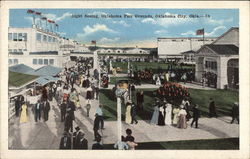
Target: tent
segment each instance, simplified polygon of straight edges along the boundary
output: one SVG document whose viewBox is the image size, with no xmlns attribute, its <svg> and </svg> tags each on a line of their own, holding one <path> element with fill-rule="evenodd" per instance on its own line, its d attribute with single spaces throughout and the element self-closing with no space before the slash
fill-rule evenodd
<svg viewBox="0 0 250 159">
<path fill-rule="evenodd" d="M 26 65 L 22 64 L 19 64 L 9 67 L 9 71 L 14 72 L 25 74 L 26 74 L 27 72 L 34 71 L 34 69 Z"/>
<path fill-rule="evenodd" d="M 59 80 L 60 79 L 55 77 L 49 76 L 42 76 L 38 78 L 35 82 L 38 84 L 43 86 L 44 85 L 45 85 L 50 82 L 54 82 Z"/>
<path fill-rule="evenodd" d="M 57 67 L 48 65 L 46 66 L 44 66 L 35 70 L 33 70 L 26 73 L 29 74 L 39 76 L 54 76 L 60 73 L 62 69 L 62 68 Z"/>
</svg>

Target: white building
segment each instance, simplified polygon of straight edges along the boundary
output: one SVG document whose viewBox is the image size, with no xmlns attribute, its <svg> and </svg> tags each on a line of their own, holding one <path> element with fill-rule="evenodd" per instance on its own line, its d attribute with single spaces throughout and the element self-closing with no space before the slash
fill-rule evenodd
<svg viewBox="0 0 250 159">
<path fill-rule="evenodd" d="M 158 57 L 162 59 L 183 59 L 183 55 L 181 53 L 192 50 L 195 51 L 196 51 L 204 44 L 209 44 L 213 42 L 216 38 L 207 37 L 206 36 L 204 41 L 203 42 L 203 37 L 180 37 L 178 38 L 159 38 L 157 39 L 158 53 Z"/>
<path fill-rule="evenodd" d="M 216 87 L 220 89 L 227 88 L 229 88 L 238 89 L 239 85 L 239 28 L 237 27 L 233 27 L 216 39 L 213 43 L 209 45 L 205 45 L 198 50 L 195 56 L 196 56 L 196 79 L 197 81 L 201 81 L 202 77 L 207 73 L 213 74 L 216 78 L 214 79 Z"/>
<path fill-rule="evenodd" d="M 9 65 L 10 66 L 20 64 L 24 64 L 29 66 L 35 69 L 47 65 L 52 65 L 58 67 L 63 67 L 68 59 L 69 61 L 69 53 L 60 51 L 60 45 L 62 44 L 61 39 L 58 34 L 50 32 L 45 31 L 34 26 L 31 28 L 15 28 L 9 27 L 8 33 Z"/>
</svg>

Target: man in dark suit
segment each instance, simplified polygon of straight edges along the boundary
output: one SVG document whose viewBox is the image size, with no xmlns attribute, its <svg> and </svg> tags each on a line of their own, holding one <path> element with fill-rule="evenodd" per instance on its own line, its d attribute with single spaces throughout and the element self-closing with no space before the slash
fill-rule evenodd
<svg viewBox="0 0 250 159">
<path fill-rule="evenodd" d="M 131 115 L 132 119 L 131 124 L 133 124 L 135 122 L 136 125 L 138 122 L 136 119 L 136 107 L 134 103 L 132 103 L 131 111 Z"/>
<path fill-rule="evenodd" d="M 21 105 L 20 101 L 20 97 L 15 97 L 15 114 L 17 118 L 19 115 L 19 113 Z"/>
<path fill-rule="evenodd" d="M 237 102 L 235 102 L 232 108 L 232 118 L 231 125 L 233 123 L 235 119 L 236 119 L 239 125 L 239 107 Z"/>
<path fill-rule="evenodd" d="M 144 95 L 142 89 L 141 91 L 137 93 L 137 105 L 140 110 L 144 110 L 143 109 Z"/>
<path fill-rule="evenodd" d="M 44 104 L 44 110 L 43 108 L 44 112 L 44 121 L 47 121 L 48 119 L 50 108 L 50 104 L 47 99 Z"/>
<path fill-rule="evenodd" d="M 73 121 L 69 113 L 67 111 L 65 121 L 65 129 L 63 129 L 67 132 L 68 132 L 70 128 L 72 133 L 73 131 Z"/>
<path fill-rule="evenodd" d="M 195 122 L 195 128 L 198 128 L 198 120 L 200 116 L 200 112 L 198 108 L 198 107 L 197 103 L 193 109 L 193 122 L 192 120 L 191 127 L 192 127 Z"/>
<path fill-rule="evenodd" d="M 95 139 L 93 140 L 97 141 L 97 139 L 101 137 L 101 136 L 98 131 L 100 128 L 99 126 L 100 120 L 99 116 L 96 114 L 95 117 L 93 131 L 94 129 L 94 137 Z"/>
<path fill-rule="evenodd" d="M 74 112 L 75 110 L 75 106 L 74 102 L 73 102 L 69 100 L 66 111 L 68 111 L 66 112 L 70 114 L 68 115 L 70 115 L 72 120 L 75 120 Z"/>
<path fill-rule="evenodd" d="M 61 116 L 61 122 L 65 121 L 66 111 L 67 106 L 67 102 L 65 99 L 61 105 L 60 104 Z"/>
<path fill-rule="evenodd" d="M 80 130 L 77 138 L 76 141 L 76 149 L 88 149 L 88 143 L 87 139 L 84 138 L 84 135 L 86 135 L 82 132 Z"/>
<path fill-rule="evenodd" d="M 99 137 L 95 140 L 98 141 L 92 145 L 92 150 L 100 150 L 104 149 L 103 145 L 99 142 L 101 142 L 101 137 Z"/>
<path fill-rule="evenodd" d="M 77 140 L 80 136 L 79 137 L 80 129 L 78 125 L 76 128 L 75 126 L 75 130 L 76 130 L 73 134 L 73 149 L 76 149 L 77 148 L 76 143 L 77 145 Z"/>
<path fill-rule="evenodd" d="M 59 149 L 71 149 L 71 138 L 69 137 L 67 132 L 64 132 L 64 136 L 61 138 L 60 145 Z"/>
<path fill-rule="evenodd" d="M 34 107 L 35 118 L 35 122 L 38 122 L 36 121 L 41 119 L 41 114 L 42 104 L 40 100 L 40 98 L 37 102 L 37 103 Z"/>
<path fill-rule="evenodd" d="M 212 117 L 216 117 L 217 119 L 217 116 L 215 104 L 214 100 L 211 98 L 210 97 L 209 111 L 209 117 L 211 118 Z"/>
</svg>

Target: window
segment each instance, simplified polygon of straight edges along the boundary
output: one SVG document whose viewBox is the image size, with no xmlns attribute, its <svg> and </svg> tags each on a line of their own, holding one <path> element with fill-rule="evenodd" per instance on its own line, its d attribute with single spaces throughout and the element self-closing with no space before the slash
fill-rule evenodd
<svg viewBox="0 0 250 159">
<path fill-rule="evenodd" d="M 53 38 L 53 42 L 55 42 L 56 41 L 54 36 Z"/>
<path fill-rule="evenodd" d="M 52 37 L 49 36 L 48 38 L 48 42 L 52 42 Z"/>
<path fill-rule="evenodd" d="M 13 36 L 13 41 L 17 41 L 18 40 L 17 37 L 17 33 L 14 33 Z"/>
<path fill-rule="evenodd" d="M 48 65 L 48 59 L 44 59 L 44 65 Z"/>
<path fill-rule="evenodd" d="M 23 33 L 23 41 L 27 41 L 27 33 Z"/>
<path fill-rule="evenodd" d="M 8 52 L 11 53 L 12 51 L 12 49 L 8 49 Z"/>
<path fill-rule="evenodd" d="M 18 49 L 18 52 L 22 52 L 22 49 Z"/>
<path fill-rule="evenodd" d="M 9 65 L 12 65 L 12 59 L 7 60 L 9 61 Z"/>
<path fill-rule="evenodd" d="M 18 59 L 14 59 L 14 64 L 18 64 Z"/>
<path fill-rule="evenodd" d="M 8 40 L 11 41 L 13 37 L 12 36 L 13 34 L 12 33 L 8 33 Z"/>
<path fill-rule="evenodd" d="M 43 35 L 43 42 L 47 42 L 47 35 Z"/>
<path fill-rule="evenodd" d="M 49 59 L 49 63 L 50 65 L 54 65 L 54 59 Z"/>
<path fill-rule="evenodd" d="M 36 35 L 36 40 L 41 42 L 41 35 L 42 34 L 38 33 Z"/>
<path fill-rule="evenodd" d="M 37 65 L 37 59 L 33 59 L 33 64 L 36 65 Z"/>
<path fill-rule="evenodd" d="M 39 59 L 38 61 L 39 65 L 43 65 L 43 59 Z"/>
<path fill-rule="evenodd" d="M 18 41 L 23 41 L 23 34 L 22 33 L 18 33 Z"/>
<path fill-rule="evenodd" d="M 13 52 L 17 52 L 17 49 L 14 49 Z"/>
</svg>

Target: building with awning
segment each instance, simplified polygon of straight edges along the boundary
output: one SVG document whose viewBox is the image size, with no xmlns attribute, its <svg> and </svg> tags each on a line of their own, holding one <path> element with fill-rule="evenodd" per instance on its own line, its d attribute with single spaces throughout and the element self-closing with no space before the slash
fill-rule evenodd
<svg viewBox="0 0 250 159">
<path fill-rule="evenodd" d="M 217 88 L 222 89 L 226 88 L 237 89 L 239 88 L 239 28 L 237 27 L 233 27 L 230 29 L 222 35 L 211 44 L 202 46 L 197 52 L 195 56 L 196 62 L 196 72 L 195 76 L 197 81 L 201 81 L 202 77 L 207 74 L 211 75 L 213 76 L 212 81 L 215 81 L 211 84 L 213 85 Z M 208 86 L 210 84 L 209 80 L 208 82 Z"/>
<path fill-rule="evenodd" d="M 16 64 L 18 65 L 11 66 L 9 67 L 9 71 L 14 72 L 26 74 L 25 73 L 35 70 L 34 69 L 24 64 Z"/>
<path fill-rule="evenodd" d="M 61 68 L 53 66 L 47 65 L 48 66 L 44 66 L 38 69 L 27 72 L 27 74 L 39 76 L 55 76 L 59 74 L 62 70 L 64 68 Z"/>
<path fill-rule="evenodd" d="M 59 80 L 60 78 L 49 76 L 42 76 L 40 77 L 35 80 L 36 84 L 41 85 L 39 86 L 43 86 L 51 82 L 55 82 Z"/>
</svg>

